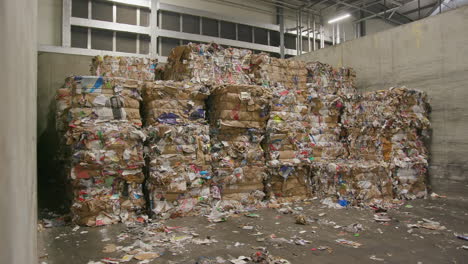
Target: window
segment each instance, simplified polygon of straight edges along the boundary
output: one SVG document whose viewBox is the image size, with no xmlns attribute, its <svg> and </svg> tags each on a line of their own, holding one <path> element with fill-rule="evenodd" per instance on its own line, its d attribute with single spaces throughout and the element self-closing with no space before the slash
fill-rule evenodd
<svg viewBox="0 0 468 264">
<path fill-rule="evenodd" d="M 87 48 L 88 28 L 75 26 L 72 26 L 71 29 L 71 47 L 82 48 Z"/>
<path fill-rule="evenodd" d="M 254 42 L 258 44 L 268 45 L 268 30 L 261 28 L 254 28 Z"/>
<path fill-rule="evenodd" d="M 113 35 L 113 31 L 107 30 L 95 29 L 91 29 L 91 47 L 92 49 L 112 51 L 113 47 L 113 39 L 112 41 Z"/>
<path fill-rule="evenodd" d="M 182 18 L 183 22 L 183 24 L 182 31 L 187 33 L 196 34 L 200 34 L 200 17 L 189 15 L 184 14 Z"/>
<path fill-rule="evenodd" d="M 143 26 L 148 27 L 149 25 L 150 17 L 150 13 L 151 13 L 150 9 L 144 8 L 140 8 L 140 25 Z"/>
<path fill-rule="evenodd" d="M 238 40 L 248 42 L 252 42 L 252 27 L 246 25 L 240 24 L 238 24 Z"/>
<path fill-rule="evenodd" d="M 140 54 L 149 54 L 150 44 L 151 39 L 149 35 L 139 35 L 139 40 L 140 44 L 139 48 L 140 50 Z"/>
<path fill-rule="evenodd" d="M 133 33 L 120 32 L 116 32 L 116 51 L 120 52 L 135 53 L 136 53 L 136 44 L 137 34 Z"/>
<path fill-rule="evenodd" d="M 296 36 L 292 34 L 285 34 L 284 39 L 285 37 L 285 48 L 292 49 L 296 49 Z"/>
<path fill-rule="evenodd" d="M 117 20 L 116 18 L 117 23 L 129 24 L 133 25 L 137 25 L 137 8 L 129 6 L 117 6 L 116 10 L 117 12 Z"/>
<path fill-rule="evenodd" d="M 180 31 L 180 15 L 177 13 L 170 12 L 164 11 L 162 11 L 160 12 L 161 16 L 161 28 L 166 30 L 179 31 Z"/>
<path fill-rule="evenodd" d="M 270 29 L 270 46 L 272 46 L 279 47 L 280 45 L 280 32 L 276 31 L 271 31 Z"/>
<path fill-rule="evenodd" d="M 202 34 L 208 36 L 218 37 L 218 21 L 213 19 L 206 18 L 202 18 Z"/>
<path fill-rule="evenodd" d="M 302 37 L 302 51 L 308 52 L 308 38 L 306 37 Z M 312 38 L 311 40 L 311 46 L 313 43 Z"/>
<path fill-rule="evenodd" d="M 97 1 L 92 1 L 92 19 L 100 20 L 105 21 L 112 22 L 113 20 L 113 5 L 112 3 Z"/>
<path fill-rule="evenodd" d="M 221 38 L 236 40 L 236 24 L 234 23 L 224 21 L 220 21 L 221 25 Z"/>
<path fill-rule="evenodd" d="M 73 17 L 84 18 L 88 18 L 88 1 L 86 0 L 73 0 L 72 3 L 72 15 Z"/>
</svg>

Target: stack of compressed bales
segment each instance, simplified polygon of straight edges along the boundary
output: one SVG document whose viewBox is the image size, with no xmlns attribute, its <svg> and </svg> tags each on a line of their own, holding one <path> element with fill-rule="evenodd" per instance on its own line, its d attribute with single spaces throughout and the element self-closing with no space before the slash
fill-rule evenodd
<svg viewBox="0 0 468 264">
<path fill-rule="evenodd" d="M 95 226 L 128 221 L 142 221 L 145 205 L 142 189 L 144 178 L 143 169 L 144 165 L 143 150 L 144 134 L 139 130 L 140 120 L 139 111 L 141 82 L 119 78 L 111 78 L 91 76 L 75 76 L 66 79 L 65 88 L 58 90 L 58 114 L 57 124 L 61 131 L 66 131 L 65 137 L 69 148 L 68 154 L 67 173 L 71 188 L 72 212 L 74 222 L 81 225 Z"/>
<path fill-rule="evenodd" d="M 425 180 L 427 175 L 428 155 L 424 140 L 430 125 L 428 117 L 429 109 L 426 94 L 422 92 L 408 89 L 403 87 L 366 93 L 358 96 L 347 108 L 343 116 L 343 122 L 348 130 L 349 151 L 352 157 L 364 160 L 383 160 L 389 163 L 392 170 L 393 183 L 396 197 L 400 199 L 411 199 L 424 197 L 427 193 Z"/>
<path fill-rule="evenodd" d="M 97 56 L 92 59 L 92 63 L 90 69 L 91 75 L 109 77 L 119 77 L 143 81 L 150 81 L 155 80 L 155 72 L 157 64 L 157 60 L 155 59 L 132 57 L 123 57 L 109 56 Z"/>
<path fill-rule="evenodd" d="M 150 207 L 153 213 L 158 215 L 171 214 L 188 214 L 199 201 L 206 201 L 211 198 L 210 181 L 212 176 L 210 152 L 210 142 L 209 129 L 205 117 L 205 100 L 209 94 L 208 88 L 204 85 L 185 82 L 164 81 L 146 82 L 143 91 L 143 95 L 146 115 L 145 130 L 148 136 L 149 177 L 147 183 L 150 201 Z"/>
<path fill-rule="evenodd" d="M 228 200 L 234 200 L 249 203 L 253 193 L 263 192 L 263 182 L 266 177 L 266 170 L 264 153 L 261 145 L 265 135 L 265 129 L 268 117 L 268 109 L 271 97 L 269 90 L 261 86 L 249 85 L 224 85 L 213 88 L 210 100 L 211 109 L 209 115 L 211 130 L 211 151 L 214 176 L 213 183 L 214 193 L 220 194 L 212 197 Z"/>
<path fill-rule="evenodd" d="M 271 57 L 267 54 L 261 53 L 252 56 L 252 66 L 251 73 L 254 77 L 256 84 L 268 87 L 277 87 L 289 90 L 296 90 L 301 91 L 306 90 L 307 74 L 306 63 L 298 60 L 288 60 Z"/>
<path fill-rule="evenodd" d="M 311 165 L 313 192 L 321 198 L 334 197 L 343 205 L 350 204 L 354 205 L 386 202 L 393 197 L 392 188 L 391 171 L 388 164 L 383 161 L 383 156 L 378 154 L 378 150 L 368 146 L 368 131 L 359 131 L 359 126 L 351 128 L 345 125 L 347 121 L 342 119 L 351 103 L 355 100 L 357 93 L 355 87 L 355 72 L 350 68 L 342 68 L 336 69 L 327 64 L 313 62 L 307 64 L 308 73 L 307 88 L 307 93 L 312 122 L 310 133 L 314 140 L 315 162 Z M 355 135 L 359 135 L 360 140 L 348 140 Z"/>
<path fill-rule="evenodd" d="M 272 91 L 273 96 L 270 107 L 270 116 L 267 125 L 266 150 L 267 148 L 267 163 L 269 175 L 267 183 L 267 193 L 271 198 L 276 197 L 290 197 L 299 198 L 308 196 L 310 194 L 309 173 L 309 166 L 312 156 L 312 148 L 313 144 L 312 139 L 309 133 L 309 107 L 301 102 L 295 89 L 288 90 L 282 87 L 269 87 Z"/>
<path fill-rule="evenodd" d="M 243 49 L 231 48 L 224 48 L 214 43 L 208 44 L 195 44 L 189 43 L 188 45 L 180 46 L 174 48 L 168 58 L 165 70 L 165 80 L 188 81 L 195 83 L 215 84 L 219 85 L 224 84 L 250 84 L 251 80 L 248 73 L 250 69 L 252 51 Z"/>
</svg>

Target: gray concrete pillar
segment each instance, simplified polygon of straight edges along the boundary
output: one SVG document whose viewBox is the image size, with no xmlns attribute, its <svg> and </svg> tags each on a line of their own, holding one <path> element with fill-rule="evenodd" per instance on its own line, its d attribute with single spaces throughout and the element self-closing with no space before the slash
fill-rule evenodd
<svg viewBox="0 0 468 264">
<path fill-rule="evenodd" d="M 0 263 L 17 264 L 24 264 L 37 263 L 36 248 L 36 220 L 37 216 L 36 195 L 36 122 L 37 34 L 37 0 L 0 0 Z"/>
</svg>

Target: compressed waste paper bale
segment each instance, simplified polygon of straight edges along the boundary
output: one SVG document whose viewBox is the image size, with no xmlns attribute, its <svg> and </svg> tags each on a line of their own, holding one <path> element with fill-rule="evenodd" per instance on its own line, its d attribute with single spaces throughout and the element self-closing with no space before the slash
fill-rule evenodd
<svg viewBox="0 0 468 264">
<path fill-rule="evenodd" d="M 395 190 L 395 194 L 398 199 L 405 199 L 409 200 L 419 198 L 425 198 L 427 195 L 427 188 L 428 166 L 427 162 L 418 163 L 412 162 L 414 163 L 406 163 L 405 167 L 400 164 L 393 166 L 393 186 Z"/>
<path fill-rule="evenodd" d="M 202 84 L 195 84 L 188 82 L 159 81 L 145 83 L 143 90 L 143 94 L 144 106 L 146 114 L 146 125 L 166 124 L 177 125 L 195 123 L 206 124 L 205 105 L 205 101 L 208 97 L 210 93 L 208 87 Z"/>
<path fill-rule="evenodd" d="M 320 95 L 329 95 L 352 96 L 356 94 L 356 89 L 355 85 L 356 75 L 355 71 L 351 68 L 343 67 L 336 69 L 331 66 L 330 65 L 318 62 L 310 62 L 306 64 L 307 72 L 307 89 L 309 93 L 316 93 Z"/>
<path fill-rule="evenodd" d="M 399 199 L 412 199 L 426 197 L 427 195 L 427 190 L 426 186 L 428 174 L 428 150 L 424 142 L 428 135 L 421 133 L 421 129 L 411 128 L 404 129 L 401 129 L 392 133 L 391 141 L 392 145 L 390 157 L 393 166 L 394 188 Z"/>
<path fill-rule="evenodd" d="M 382 129 L 369 127 L 363 127 L 359 128 L 347 128 L 348 138 L 347 137 L 348 143 L 349 158 L 359 160 L 370 160 L 377 161 L 381 160 L 386 161 L 390 161 L 391 156 L 392 143 L 390 139 L 390 131 Z"/>
<path fill-rule="evenodd" d="M 215 87 L 211 90 L 212 95 L 209 101 L 211 106 L 210 113 L 210 124 L 214 127 L 222 129 L 239 128 L 249 129 L 247 128 L 264 129 L 268 118 L 269 102 L 271 95 L 268 89 L 260 86 L 250 85 L 224 85 Z"/>
<path fill-rule="evenodd" d="M 143 195 L 142 186 L 144 179 L 143 168 L 145 164 L 143 157 L 143 142 L 146 136 L 134 125 L 124 121 L 112 121 L 101 123 L 82 123 L 71 128 L 66 134 L 67 142 L 71 147 L 69 179 L 73 193 L 71 210 L 74 222 L 80 225 L 94 226 L 130 221 L 143 221 L 146 205 Z"/>
<path fill-rule="evenodd" d="M 272 89 L 273 97 L 271 101 L 269 120 L 268 119 L 266 136 L 267 160 L 268 165 L 278 166 L 279 165 L 296 165 L 304 162 L 308 162 L 311 155 L 311 139 L 308 132 L 308 125 L 309 106 L 301 104 L 297 99 L 298 95 L 292 90 L 287 90 L 281 87 L 269 87 Z"/>
<path fill-rule="evenodd" d="M 332 198 L 338 201 L 339 200 L 345 201 L 345 204 L 356 205 L 362 205 L 379 204 L 384 205 L 391 202 L 394 197 L 393 189 L 392 170 L 388 163 L 383 162 L 359 161 L 347 160 L 349 161 L 323 162 L 318 162 L 311 165 L 311 178 L 314 194 L 321 198 Z"/>
<path fill-rule="evenodd" d="M 149 176 L 148 181 L 155 186 L 159 186 L 162 191 L 166 191 L 172 193 L 182 193 L 189 190 L 192 187 L 200 188 L 200 183 L 203 183 L 210 179 L 212 175 L 210 163 L 211 162 L 209 129 L 208 125 L 191 124 L 183 126 L 159 125 L 145 128 L 148 135 L 149 151 Z"/>
<path fill-rule="evenodd" d="M 73 76 L 67 78 L 64 87 L 57 91 L 57 103 L 58 107 L 57 118 L 57 126 L 62 130 L 70 124 L 75 125 L 84 122 L 103 122 L 113 120 L 127 120 L 136 125 L 141 126 L 141 117 L 139 112 L 141 97 L 141 92 L 142 82 L 128 79 L 96 76 Z"/>
<path fill-rule="evenodd" d="M 170 213 L 176 213 L 182 215 L 190 214 L 199 201 L 209 202 L 211 200 L 210 187 L 210 181 L 213 175 L 211 166 L 210 143 L 209 126 L 200 124 L 173 125 L 163 124 L 159 124 L 154 126 L 150 126 L 145 129 L 148 137 L 149 176 L 146 183 L 146 187 L 149 194 L 150 208 L 153 214 L 160 216 Z M 177 207 L 169 203 L 174 201 L 178 203 Z"/>
<path fill-rule="evenodd" d="M 189 81 L 194 83 L 217 84 L 252 84 L 248 73 L 250 69 L 252 50 L 232 48 L 224 48 L 214 43 L 206 44 L 197 44 L 189 43 L 188 45 L 180 46 L 174 48 L 168 58 L 164 75 L 164 80 Z"/>
<path fill-rule="evenodd" d="M 301 199 L 306 198 L 311 196 L 311 190 L 309 168 L 308 166 L 293 166 L 281 165 L 283 166 L 272 167 L 268 167 L 267 194 L 270 198 L 290 198 Z"/>
<path fill-rule="evenodd" d="M 409 89 L 404 87 L 393 87 L 387 90 L 382 90 L 370 92 L 355 96 L 352 100 L 345 102 L 346 106 L 342 117 L 344 125 L 348 126 L 385 127 L 395 128 L 402 127 L 417 127 L 423 129 L 427 129 L 431 126 L 428 117 L 430 110 L 426 94 L 421 91 Z"/>
<path fill-rule="evenodd" d="M 244 129 L 238 128 L 236 129 L 222 130 L 211 128 L 211 157 L 213 166 L 217 168 L 232 168 L 244 166 L 265 166 L 265 158 L 263 149 L 261 145 L 265 132 L 254 129 Z"/>
<path fill-rule="evenodd" d="M 280 87 L 289 90 L 306 90 L 307 74 L 306 63 L 298 60 L 290 60 L 274 58 L 265 53 L 261 53 L 252 55 L 252 66 L 251 73 L 254 77 L 255 83 L 267 87 Z"/>
<path fill-rule="evenodd" d="M 155 59 L 144 58 L 134 57 L 129 57 L 111 56 L 105 55 L 107 56 L 97 56 L 93 57 L 91 66 L 90 71 L 91 75 L 101 76 L 108 77 L 122 77 L 127 79 L 131 79 L 143 81 L 150 81 L 155 80 L 155 70 L 157 66 L 157 60 Z"/>
<path fill-rule="evenodd" d="M 264 197 L 264 182 L 267 176 L 266 167 L 264 166 L 239 166 L 241 167 L 227 168 L 213 168 L 214 176 L 212 182 L 212 194 L 214 198 L 226 200 L 233 200 L 240 201 L 243 203 L 253 202 L 252 197 L 252 193 L 256 193 L 254 196 L 258 198 L 259 194 Z"/>
</svg>

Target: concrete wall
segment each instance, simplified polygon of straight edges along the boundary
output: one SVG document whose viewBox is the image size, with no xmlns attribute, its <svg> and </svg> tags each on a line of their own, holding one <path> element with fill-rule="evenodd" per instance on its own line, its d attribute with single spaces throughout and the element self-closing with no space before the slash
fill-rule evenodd
<svg viewBox="0 0 468 264">
<path fill-rule="evenodd" d="M 433 127 L 433 134 L 431 148 L 430 175 L 432 180 L 445 180 L 468 181 L 468 105 L 466 100 L 468 96 L 468 36 L 467 32 L 468 18 L 468 6 L 447 12 L 402 26 L 344 43 L 340 45 L 305 54 L 296 58 L 307 61 L 319 61 L 331 64 L 335 66 L 350 66 L 356 70 L 358 79 L 358 88 L 364 91 L 382 89 L 398 85 L 405 85 L 410 88 L 420 89 L 427 92 L 430 98 L 432 107 L 431 119 Z"/>
<path fill-rule="evenodd" d="M 36 38 L 37 2 L 28 0 L 0 1 L 0 35 L 4 37 L 0 41 L 0 78 L 1 82 L 0 111 L 0 248 L 0 263 L 18 264 L 37 263 L 36 244 L 36 217 L 37 213 L 36 202 L 36 75 L 37 68 L 36 59 Z"/>
<path fill-rule="evenodd" d="M 38 189 L 39 193 L 38 198 L 39 208 L 45 208 L 60 210 L 64 206 L 63 199 L 65 196 L 62 176 L 59 172 L 59 167 L 57 162 L 54 158 L 58 147 L 58 136 L 55 129 L 55 98 L 56 90 L 63 86 L 66 77 L 72 75 L 89 75 L 89 68 L 92 57 L 86 56 L 58 54 L 52 53 L 39 53 L 37 57 L 38 74 L 37 83 L 37 134 L 38 138 L 37 149 L 40 154 L 37 158 L 38 184 Z"/>
</svg>

